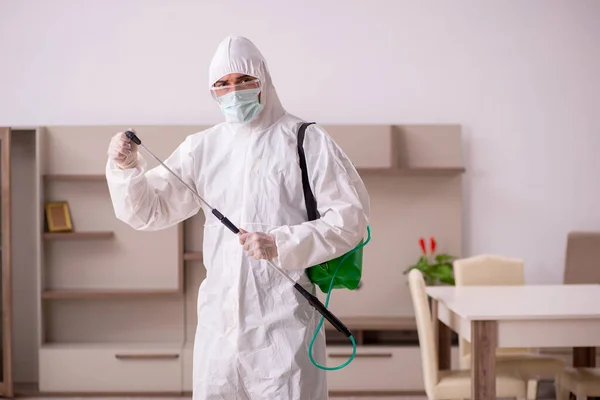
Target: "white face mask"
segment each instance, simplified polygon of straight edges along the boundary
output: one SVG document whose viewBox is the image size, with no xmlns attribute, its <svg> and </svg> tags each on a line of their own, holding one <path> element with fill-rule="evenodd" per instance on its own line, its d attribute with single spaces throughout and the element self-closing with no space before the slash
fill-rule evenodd
<svg viewBox="0 0 600 400">
<path fill-rule="evenodd" d="M 218 98 L 222 112 L 227 122 L 244 123 L 251 121 L 258 115 L 263 108 L 263 106 L 260 102 L 258 96 L 260 92 L 260 88 L 233 91 Z"/>
</svg>

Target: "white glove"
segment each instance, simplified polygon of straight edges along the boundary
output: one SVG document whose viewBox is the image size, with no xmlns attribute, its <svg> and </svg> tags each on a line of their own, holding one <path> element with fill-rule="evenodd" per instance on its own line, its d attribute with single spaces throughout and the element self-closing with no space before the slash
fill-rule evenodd
<svg viewBox="0 0 600 400">
<path fill-rule="evenodd" d="M 133 168 L 136 166 L 138 158 L 137 156 L 138 146 L 127 137 L 124 132 L 118 132 L 111 140 L 108 149 L 108 156 L 118 165 L 120 169 L 126 169 Z M 130 130 L 135 133 L 133 129 Z"/>
<path fill-rule="evenodd" d="M 278 255 L 275 239 L 272 235 L 260 232 L 253 232 L 249 233 L 241 229 L 240 230 L 241 234 L 239 243 L 243 245 L 243 249 L 247 251 L 248 255 L 256 260 L 264 259 L 265 260 L 270 260 L 276 258 Z"/>
</svg>

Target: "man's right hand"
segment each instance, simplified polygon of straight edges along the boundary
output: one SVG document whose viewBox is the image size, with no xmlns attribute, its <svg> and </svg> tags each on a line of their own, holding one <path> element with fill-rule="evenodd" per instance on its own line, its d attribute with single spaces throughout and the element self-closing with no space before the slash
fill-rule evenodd
<svg viewBox="0 0 600 400">
<path fill-rule="evenodd" d="M 118 165 L 120 169 L 125 169 L 134 168 L 137 163 L 137 156 L 138 146 L 127 137 L 124 132 L 118 132 L 111 140 L 108 149 L 108 157 L 114 161 Z M 135 130 L 131 129 L 130 130 L 135 133 Z"/>
</svg>

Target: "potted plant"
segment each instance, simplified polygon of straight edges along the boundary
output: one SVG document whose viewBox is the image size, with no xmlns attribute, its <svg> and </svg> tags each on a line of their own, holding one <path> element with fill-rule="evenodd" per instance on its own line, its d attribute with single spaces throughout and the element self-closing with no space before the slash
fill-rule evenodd
<svg viewBox="0 0 600 400">
<path fill-rule="evenodd" d="M 407 268 L 404 272 L 405 275 L 413 269 L 417 269 L 421 271 L 424 277 L 425 283 L 429 286 L 442 284 L 455 285 L 455 282 L 453 274 L 453 267 L 452 263 L 455 257 L 447 254 L 436 254 L 436 246 L 437 244 L 433 236 L 429 241 L 430 245 L 429 252 L 427 251 L 425 238 L 419 238 L 419 243 L 422 253 L 417 262 L 417 263 Z"/>
</svg>

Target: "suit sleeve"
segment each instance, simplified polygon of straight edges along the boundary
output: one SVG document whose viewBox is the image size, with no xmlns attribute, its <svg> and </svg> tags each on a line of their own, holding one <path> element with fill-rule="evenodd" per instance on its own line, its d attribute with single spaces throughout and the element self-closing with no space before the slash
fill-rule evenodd
<svg viewBox="0 0 600 400">
<path fill-rule="evenodd" d="M 279 227 L 268 232 L 274 236 L 278 251 L 277 263 L 284 269 L 291 270 L 304 269 L 338 257 L 351 250 L 365 237 L 370 213 L 370 199 L 364 184 L 351 162 L 339 147 L 320 126 L 310 125 L 307 130 L 304 143 L 309 177 L 320 215 L 319 219 L 296 225 Z M 300 181 L 297 187 L 301 187 Z"/>
<path fill-rule="evenodd" d="M 178 180 L 174 177 L 161 165 L 148 170 L 146 161 L 140 148 L 138 155 L 138 165 L 133 169 L 121 170 L 110 158 L 106 165 L 106 176 L 113 206 L 116 217 L 137 230 L 150 231 L 165 229 L 171 227 L 197 213 L 201 206 L 196 197 Z M 191 144 L 190 136 L 163 162 L 192 188 L 196 189 L 195 181 L 194 154 Z"/>
</svg>

